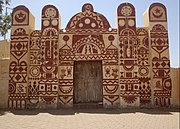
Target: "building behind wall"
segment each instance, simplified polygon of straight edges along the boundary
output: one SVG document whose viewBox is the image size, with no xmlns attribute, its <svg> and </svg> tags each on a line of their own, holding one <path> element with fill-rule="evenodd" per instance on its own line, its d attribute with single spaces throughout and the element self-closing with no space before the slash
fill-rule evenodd
<svg viewBox="0 0 180 129">
<path fill-rule="evenodd" d="M 92 5 L 88 3 L 83 5 L 82 12 L 75 14 L 70 20 L 64 30 L 60 29 L 60 15 L 56 7 L 52 5 L 47 5 L 42 9 L 41 30 L 34 30 L 34 18 L 26 6 L 18 6 L 13 10 L 12 17 L 12 27 L 10 51 L 9 79 L 9 86 L 8 107 L 14 109 L 37 108 L 65 108 L 80 107 L 85 105 L 92 104 L 98 107 L 110 108 L 129 107 L 169 107 L 171 104 L 171 93 L 172 85 L 170 75 L 170 69 L 167 22 L 167 15 L 165 6 L 159 3 L 153 3 L 144 14 L 145 27 L 136 27 L 136 22 L 135 9 L 133 5 L 129 3 L 121 3 L 117 9 L 117 28 L 112 28 L 105 16 L 99 13 L 95 12 Z"/>
</svg>

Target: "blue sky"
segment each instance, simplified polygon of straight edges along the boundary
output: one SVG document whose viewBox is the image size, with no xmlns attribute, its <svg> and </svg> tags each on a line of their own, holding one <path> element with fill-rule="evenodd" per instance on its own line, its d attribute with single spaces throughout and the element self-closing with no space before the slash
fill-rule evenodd
<svg viewBox="0 0 180 129">
<path fill-rule="evenodd" d="M 75 0 L 11 0 L 11 6 L 9 7 L 13 8 L 19 5 L 24 5 L 28 7 L 31 12 L 35 17 L 35 28 L 40 30 L 41 26 L 41 11 L 44 6 L 48 4 L 52 4 L 56 6 L 59 10 L 61 17 L 61 28 L 65 28 L 67 23 L 73 15 L 81 11 L 81 8 L 84 3 L 90 3 L 94 6 L 94 10 L 97 12 L 101 13 L 109 20 L 111 27 L 115 28 L 116 26 L 116 12 L 118 5 L 124 2 L 129 2 L 135 6 L 136 12 L 136 17 L 137 27 L 141 27 L 143 26 L 143 22 L 142 15 L 144 12 L 152 3 L 157 2 L 163 3 L 166 6 L 168 15 L 168 19 L 169 39 L 170 53 L 171 67 L 180 67 L 179 60 L 179 8 L 179 0 L 125 0 Z"/>
</svg>

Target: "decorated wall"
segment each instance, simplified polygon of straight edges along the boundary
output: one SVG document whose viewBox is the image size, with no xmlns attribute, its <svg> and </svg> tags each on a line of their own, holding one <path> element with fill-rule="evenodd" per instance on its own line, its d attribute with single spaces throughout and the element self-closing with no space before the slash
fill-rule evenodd
<svg viewBox="0 0 180 129">
<path fill-rule="evenodd" d="M 41 30 L 34 30 L 34 18 L 26 6 L 18 6 L 13 10 L 12 17 L 12 26 L 10 50 L 9 80 L 8 103 L 8 107 L 14 109 L 50 108 L 72 108 L 78 105 L 93 103 L 98 107 L 101 105 L 105 108 L 136 107 L 167 107 L 171 106 L 171 92 L 172 86 L 170 74 L 170 68 L 168 38 L 167 17 L 166 8 L 161 3 L 155 3 L 151 5 L 145 16 L 147 22 L 145 27 L 136 27 L 136 14 L 135 7 L 129 3 L 123 3 L 118 6 L 117 11 L 117 28 L 111 28 L 110 24 L 104 15 L 94 11 L 93 6 L 88 3 L 83 5 L 82 11 L 74 15 L 69 21 L 65 29 L 60 28 L 61 21 L 59 12 L 55 6 L 51 5 L 47 5 L 42 9 L 41 20 Z"/>
</svg>

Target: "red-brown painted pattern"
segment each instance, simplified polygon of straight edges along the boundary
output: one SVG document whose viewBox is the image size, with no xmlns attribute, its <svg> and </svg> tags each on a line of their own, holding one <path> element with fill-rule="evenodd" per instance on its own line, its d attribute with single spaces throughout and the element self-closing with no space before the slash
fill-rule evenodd
<svg viewBox="0 0 180 129">
<path fill-rule="evenodd" d="M 39 83 L 41 74 L 40 72 L 40 68 L 42 63 L 41 62 L 41 50 L 40 52 L 41 46 L 41 32 L 37 30 L 36 30 L 32 32 L 30 36 L 29 55 L 30 53 L 29 62 L 29 71 L 28 82 L 29 80 L 28 89 L 28 95 L 27 108 L 38 108 L 39 100 L 39 87 L 40 89 Z"/>
<path fill-rule="evenodd" d="M 94 12 L 93 6 L 90 4 L 85 4 L 82 8 L 82 12 L 79 13 L 73 16 L 68 23 L 67 27 L 66 28 L 66 35 L 63 36 L 63 42 L 65 42 L 64 46 L 61 47 L 59 51 L 60 51 L 60 64 L 61 73 L 63 73 L 60 80 L 60 87 L 74 86 L 73 85 L 73 78 L 71 75 L 68 79 L 67 75 L 67 67 L 71 68 L 73 71 L 73 62 L 71 61 L 82 60 L 101 60 L 103 61 L 102 65 L 103 69 L 103 72 L 107 72 L 105 77 L 103 77 L 104 97 L 103 97 L 106 102 L 111 106 L 115 106 L 115 103 L 119 103 L 119 99 L 118 90 L 119 92 L 118 84 L 118 80 L 117 57 L 117 47 L 112 44 L 115 40 L 114 33 L 115 35 L 115 30 L 109 31 L 110 26 L 108 21 L 107 20 L 103 15 L 96 12 Z M 67 103 L 73 103 L 73 94 L 69 92 L 66 93 L 68 94 L 63 94 L 59 95 L 61 96 L 60 100 L 61 106 L 65 105 L 69 105 Z M 103 32 L 111 35 L 108 36 L 108 45 L 109 46 L 105 47 L 103 36 Z M 66 84 L 68 81 L 72 81 L 68 85 Z M 78 31 L 79 34 L 75 33 Z M 70 41 L 70 39 L 71 35 L 72 37 Z M 109 73 L 108 71 L 107 69 L 109 69 Z"/>
<path fill-rule="evenodd" d="M 29 10 L 24 6 L 19 6 L 15 8 L 14 7 L 13 14 L 12 12 L 13 16 L 12 25 L 15 26 L 12 31 L 11 36 L 10 54 L 10 58 L 9 75 L 10 78 L 9 83 L 9 90 L 8 107 L 12 109 L 25 109 L 26 107 L 27 87 L 28 83 L 28 79 L 27 75 L 28 71 L 28 52 L 29 38 L 28 34 L 29 34 L 28 26 L 29 22 L 28 23 L 29 14 Z"/>
<path fill-rule="evenodd" d="M 150 65 L 150 60 L 149 62 L 150 54 L 150 47 L 148 33 L 148 28 L 139 28 L 137 29 L 138 43 L 138 75 L 140 85 L 139 89 L 140 91 L 140 106 L 142 107 L 146 107 L 150 106 L 152 101 L 151 102 L 152 97 L 151 95 L 152 89 L 150 83 Z"/>
<path fill-rule="evenodd" d="M 149 28 L 136 28 L 135 9 L 133 5 L 129 3 L 121 3 L 117 9 L 117 19 L 118 29 L 112 29 L 106 17 L 99 13 L 95 12 L 93 6 L 87 3 L 82 6 L 82 11 L 74 15 L 70 20 L 64 30 L 59 29 L 60 20 L 58 11 L 56 7 L 52 5 L 45 6 L 42 10 L 41 30 L 31 30 L 30 22 L 30 14 L 28 9 L 24 6 L 18 6 L 13 10 L 12 17 L 12 23 L 11 46 L 10 50 L 11 58 L 9 69 L 9 95 L 8 102 L 9 108 L 17 109 L 32 108 L 52 108 L 73 107 L 74 102 L 73 98 L 74 92 L 74 61 L 93 61 L 97 60 L 102 62 L 103 82 L 102 80 L 103 90 L 103 106 L 106 107 L 136 106 L 147 107 L 153 105 L 163 107 L 170 106 L 170 102 L 172 85 L 170 77 L 170 67 L 168 38 L 167 19 L 166 8 L 161 3 L 155 3 L 150 6 L 149 11 Z"/>
<path fill-rule="evenodd" d="M 132 4 L 128 3 L 124 3 L 120 5 L 119 6 L 117 10 L 118 17 L 117 18 L 118 27 L 119 45 L 119 69 L 120 67 L 119 74 L 119 79 L 120 93 L 121 101 L 124 101 L 124 105 L 127 105 L 135 103 L 139 103 L 139 83 L 137 67 L 138 68 L 137 60 L 137 44 L 138 44 L 136 32 L 135 10 L 134 6 Z"/>
<path fill-rule="evenodd" d="M 59 28 L 59 13 L 56 7 L 52 5 L 46 5 L 42 10 L 42 24 L 41 31 L 42 29 L 41 42 L 41 49 L 40 47 L 41 55 L 41 64 L 40 71 L 41 75 L 39 85 L 39 98 L 40 108 L 48 108 L 46 107 L 53 108 L 57 108 L 58 92 L 58 44 L 59 32 L 58 34 Z"/>
<path fill-rule="evenodd" d="M 150 31 L 151 45 L 152 51 L 150 52 L 156 53 L 151 56 L 152 62 L 152 74 L 151 76 L 154 83 L 152 84 L 154 87 L 154 93 L 153 91 L 154 97 L 154 105 L 160 107 L 168 107 L 170 104 L 171 93 L 172 85 L 170 77 L 170 71 L 169 50 L 168 39 L 167 20 L 167 15 L 165 6 L 159 3 L 155 3 L 151 5 L 149 9 L 149 17 L 151 26 L 152 26 Z"/>
</svg>

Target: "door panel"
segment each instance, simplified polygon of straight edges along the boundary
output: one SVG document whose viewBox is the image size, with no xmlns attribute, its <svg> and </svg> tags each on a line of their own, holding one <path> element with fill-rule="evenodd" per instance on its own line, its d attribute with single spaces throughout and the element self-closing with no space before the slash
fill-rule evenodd
<svg viewBox="0 0 180 129">
<path fill-rule="evenodd" d="M 75 103 L 81 103 L 98 102 L 102 102 L 103 95 L 102 92 L 102 62 L 100 61 L 77 61 L 79 62 L 75 62 L 74 71 L 74 97 Z"/>
</svg>

